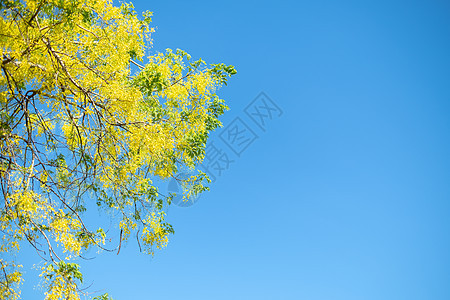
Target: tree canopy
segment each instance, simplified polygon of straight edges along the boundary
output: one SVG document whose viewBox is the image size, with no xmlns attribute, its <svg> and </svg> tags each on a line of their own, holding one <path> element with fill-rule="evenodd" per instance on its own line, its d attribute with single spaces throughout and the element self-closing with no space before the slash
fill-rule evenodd
<svg viewBox="0 0 450 300">
<path fill-rule="evenodd" d="M 234 67 L 221 64 L 208 65 L 201 60 L 193 60 L 186 52 L 179 50 L 151 54 L 151 12 L 146 12 L 140 18 L 130 3 L 115 7 L 110 0 L 2 0 L 0 24 L 0 149 L 0 171 L 2 199 L 0 214 L 1 254 L 0 299 L 19 299 L 22 280 L 20 250 L 29 243 L 43 261 L 41 273 L 46 299 L 79 299 L 83 278 L 76 260 L 88 249 L 118 251 L 122 242 L 136 235 L 142 251 L 150 254 L 166 245 L 173 229 L 165 220 L 165 209 L 173 197 L 160 192 L 154 180 L 174 177 L 183 184 L 185 198 L 207 190 L 208 176 L 195 168 L 204 158 L 205 146 L 209 133 L 222 124 L 218 118 L 228 108 L 215 92 L 235 71 Z M 95 203 L 102 211 L 113 212 L 120 236 L 118 244 L 109 242 L 108 231 L 85 223 L 84 215 L 89 203 Z M 189 179 L 175 177 L 181 167 L 192 169 L 192 175 Z"/>
</svg>

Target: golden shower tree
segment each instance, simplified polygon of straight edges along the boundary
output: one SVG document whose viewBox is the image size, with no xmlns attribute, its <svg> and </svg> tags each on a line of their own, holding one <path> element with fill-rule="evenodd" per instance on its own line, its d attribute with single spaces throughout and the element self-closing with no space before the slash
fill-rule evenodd
<svg viewBox="0 0 450 300">
<path fill-rule="evenodd" d="M 118 251 L 122 242 L 135 234 L 143 251 L 150 253 L 165 246 L 173 229 L 164 219 L 164 210 L 173 195 L 162 195 L 154 180 L 174 177 L 185 186 L 184 196 L 189 197 L 206 190 L 207 175 L 194 169 L 202 161 L 208 134 L 220 125 L 218 118 L 227 108 L 215 91 L 235 72 L 234 67 L 221 64 L 207 65 L 201 60 L 192 61 L 188 54 L 180 50 L 146 56 L 152 30 L 149 26 L 151 13 L 147 12 L 139 19 L 130 3 L 115 7 L 110 0 L 1 0 L 0 37 L 0 173 L 2 200 L 0 211 L 1 256 L 0 261 L 0 299 L 19 299 L 21 282 L 20 249 L 29 243 L 44 262 L 41 275 L 47 299 L 78 299 L 83 278 L 78 265 L 73 261 L 89 248 Z M 89 201 L 116 216 L 120 240 L 113 245 L 104 229 L 87 225 L 84 217 Z M 195 170 L 189 179 L 175 177 L 179 166 Z"/>
</svg>

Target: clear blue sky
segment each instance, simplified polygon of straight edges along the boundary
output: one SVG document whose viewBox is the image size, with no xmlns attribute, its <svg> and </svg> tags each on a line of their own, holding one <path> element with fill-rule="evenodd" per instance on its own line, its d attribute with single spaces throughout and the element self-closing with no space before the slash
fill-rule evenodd
<svg viewBox="0 0 450 300">
<path fill-rule="evenodd" d="M 138 11 L 150 10 L 154 12 L 154 50 L 161 51 L 167 48 L 180 48 L 210 63 L 222 62 L 235 65 L 239 73 L 219 92 L 231 108 L 223 120 L 225 126 L 241 121 L 259 137 L 237 156 L 222 140 L 219 131 L 211 139 L 234 161 L 218 178 L 211 191 L 189 208 L 171 207 L 167 214 L 176 231 L 166 250 L 157 252 L 154 258 L 139 253 L 133 241 L 118 255 L 105 253 L 82 265 L 88 283 L 93 282 L 92 291 L 105 290 L 116 300 L 146 299 L 171 300 L 242 299 L 373 300 L 446 300 L 450 298 L 450 5 L 447 1 L 316 1 L 132 1 Z M 284 112 L 266 120 L 264 131 L 245 114 L 245 108 L 263 91 Z M 23 295 L 25 299 L 40 299 L 27 281 Z"/>
</svg>

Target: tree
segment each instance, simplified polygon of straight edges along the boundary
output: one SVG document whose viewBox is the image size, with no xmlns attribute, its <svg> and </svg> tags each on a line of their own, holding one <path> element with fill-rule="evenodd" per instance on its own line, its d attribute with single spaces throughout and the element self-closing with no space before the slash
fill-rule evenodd
<svg viewBox="0 0 450 300">
<path fill-rule="evenodd" d="M 0 24 L 0 149 L 0 173 L 3 201 L 0 213 L 1 247 L 0 294 L 2 299 L 19 299 L 21 281 L 20 248 L 29 243 L 45 262 L 41 273 L 46 291 L 46 299 L 78 299 L 83 278 L 76 260 L 87 249 L 94 248 L 118 252 L 123 241 L 136 234 L 141 250 L 151 254 L 166 245 L 173 229 L 165 220 L 164 210 L 174 195 L 162 195 L 154 181 L 174 177 L 185 187 L 184 197 L 190 197 L 207 189 L 208 176 L 195 168 L 203 159 L 208 134 L 221 125 L 218 118 L 228 108 L 215 92 L 236 70 L 223 64 L 206 65 L 201 59 L 194 61 L 186 52 L 179 50 L 145 56 L 151 41 L 151 13 L 146 12 L 140 20 L 130 3 L 116 7 L 108 0 L 2 0 Z M 112 246 L 105 230 L 87 225 L 83 218 L 88 202 L 94 201 L 102 210 L 120 215 L 116 229 L 120 232 L 120 241 Z M 188 179 L 176 178 L 177 170 L 182 167 L 190 168 L 194 174 Z"/>
</svg>

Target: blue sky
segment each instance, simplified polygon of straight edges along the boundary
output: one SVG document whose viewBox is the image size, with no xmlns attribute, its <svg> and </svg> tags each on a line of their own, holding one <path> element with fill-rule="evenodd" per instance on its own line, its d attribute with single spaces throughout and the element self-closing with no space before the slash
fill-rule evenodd
<svg viewBox="0 0 450 300">
<path fill-rule="evenodd" d="M 219 93 L 232 109 L 222 118 L 225 128 L 238 118 L 258 136 L 238 157 L 226 144 L 218 131 L 210 138 L 233 162 L 217 179 L 211 190 L 189 208 L 171 206 L 167 215 L 176 230 L 167 248 L 152 257 L 139 254 L 136 244 L 130 241 L 119 255 L 105 253 L 82 265 L 87 282 L 94 282 L 90 290 L 108 292 L 115 299 L 197 299 L 302 299 L 309 300 L 396 299 L 450 299 L 450 88 L 450 4 L 445 1 L 317 1 L 133 1 L 137 11 L 154 11 L 154 51 L 179 48 L 210 63 L 234 64 L 239 72 Z M 245 113 L 245 109 L 263 91 L 282 111 L 265 120 L 265 132 Z M 38 294 L 26 282 L 23 299 L 35 299 Z"/>
</svg>

